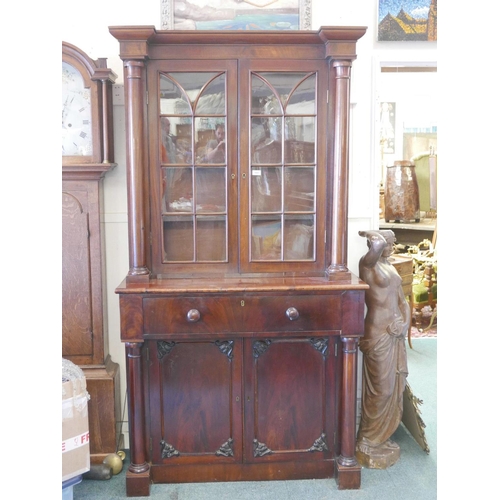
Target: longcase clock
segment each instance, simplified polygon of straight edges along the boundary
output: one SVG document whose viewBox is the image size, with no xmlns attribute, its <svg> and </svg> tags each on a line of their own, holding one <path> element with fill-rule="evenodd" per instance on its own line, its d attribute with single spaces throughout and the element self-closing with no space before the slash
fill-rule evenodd
<svg viewBox="0 0 500 500">
<path fill-rule="evenodd" d="M 112 102 L 112 86 L 117 76 L 108 68 L 104 57 L 94 60 L 74 45 L 62 42 L 62 298 L 62 356 L 80 366 L 84 371 L 90 396 L 89 407 L 90 449 L 92 463 L 101 463 L 105 456 L 116 451 L 120 444 L 120 392 L 119 365 L 111 360 L 109 353 L 106 311 L 104 246 L 104 234 L 100 215 L 103 201 L 102 182 L 105 174 L 116 166 L 113 155 Z"/>
</svg>

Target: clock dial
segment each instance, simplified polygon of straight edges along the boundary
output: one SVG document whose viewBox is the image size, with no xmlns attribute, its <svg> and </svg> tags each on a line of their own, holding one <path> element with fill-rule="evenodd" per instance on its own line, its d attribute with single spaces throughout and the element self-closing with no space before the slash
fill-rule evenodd
<svg viewBox="0 0 500 500">
<path fill-rule="evenodd" d="M 91 111 L 91 101 L 90 90 L 84 87 L 84 83 L 80 74 L 75 68 L 68 64 L 63 62 L 62 71 L 62 156 L 84 156 L 92 154 L 92 134 Z"/>
</svg>

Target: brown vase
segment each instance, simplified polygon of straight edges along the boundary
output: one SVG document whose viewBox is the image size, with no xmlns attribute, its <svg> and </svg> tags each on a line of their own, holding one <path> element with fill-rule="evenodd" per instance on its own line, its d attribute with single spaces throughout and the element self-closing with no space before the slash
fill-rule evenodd
<svg viewBox="0 0 500 500">
<path fill-rule="evenodd" d="M 415 165 L 413 161 L 404 160 L 402 161 L 395 161 L 393 166 L 387 167 L 385 190 L 385 221 L 406 222 L 420 222 L 419 189 L 415 169 Z"/>
</svg>

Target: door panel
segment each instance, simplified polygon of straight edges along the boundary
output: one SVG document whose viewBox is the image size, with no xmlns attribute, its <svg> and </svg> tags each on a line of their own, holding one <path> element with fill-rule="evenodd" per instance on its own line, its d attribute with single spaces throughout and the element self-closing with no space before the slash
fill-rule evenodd
<svg viewBox="0 0 500 500">
<path fill-rule="evenodd" d="M 333 338 L 311 338 L 267 339 L 246 339 L 245 344 L 246 387 L 245 398 L 245 418 L 246 438 L 245 459 L 250 462 L 294 460 L 302 458 L 307 460 L 316 459 L 321 460 L 332 457 L 334 434 L 334 414 L 333 401 L 325 389 L 332 384 L 335 358 L 334 353 Z"/>
<path fill-rule="evenodd" d="M 182 342 L 149 342 L 150 353 L 151 421 L 153 463 L 177 464 L 196 463 L 219 463 L 241 461 L 242 446 L 241 439 L 241 341 L 219 340 L 218 341 Z"/>
</svg>

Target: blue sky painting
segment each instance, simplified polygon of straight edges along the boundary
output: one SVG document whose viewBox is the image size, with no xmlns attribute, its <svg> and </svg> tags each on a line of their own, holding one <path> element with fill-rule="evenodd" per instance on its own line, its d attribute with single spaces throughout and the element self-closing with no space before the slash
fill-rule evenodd
<svg viewBox="0 0 500 500">
<path fill-rule="evenodd" d="M 423 19 L 427 18 L 431 1 L 432 0 L 379 0 L 379 22 L 389 13 L 396 17 L 402 8 L 409 15 L 417 19 Z"/>
</svg>

